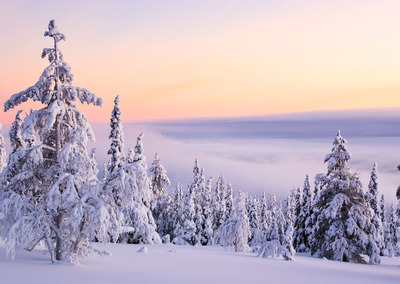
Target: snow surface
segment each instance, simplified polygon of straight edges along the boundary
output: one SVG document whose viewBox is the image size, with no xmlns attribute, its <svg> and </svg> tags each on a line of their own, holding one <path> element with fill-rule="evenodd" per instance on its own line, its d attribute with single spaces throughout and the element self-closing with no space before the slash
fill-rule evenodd
<svg viewBox="0 0 400 284">
<path fill-rule="evenodd" d="M 93 256 L 83 260 L 78 266 L 64 263 L 58 264 L 51 264 L 48 256 L 43 254 L 44 248 L 39 247 L 31 253 L 16 249 L 16 259 L 12 261 L 6 258 L 4 242 L 0 242 L 0 283 L 119 283 L 192 283 L 231 283 L 322 283 L 326 284 L 333 283 L 400 283 L 400 258 L 389 258 L 383 257 L 381 265 L 366 265 L 345 263 L 314 258 L 306 254 L 295 254 L 295 261 L 285 261 L 281 259 L 270 259 L 257 258 L 255 253 L 238 253 L 219 247 L 201 247 L 166 245 L 147 245 L 148 253 L 137 253 L 144 245 L 109 244 L 105 245 L 97 244 L 98 248 L 109 250 L 113 255 L 108 257 Z"/>
</svg>

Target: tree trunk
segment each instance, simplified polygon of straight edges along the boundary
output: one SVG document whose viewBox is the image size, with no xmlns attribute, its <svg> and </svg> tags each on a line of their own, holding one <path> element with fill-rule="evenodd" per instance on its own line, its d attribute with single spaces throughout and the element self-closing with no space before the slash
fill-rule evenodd
<svg viewBox="0 0 400 284">
<path fill-rule="evenodd" d="M 61 227 L 63 215 L 63 213 L 59 213 L 59 214 L 56 218 L 56 226 L 58 230 L 58 232 L 56 232 L 56 238 L 55 255 L 55 259 L 58 261 L 62 261 L 62 244 L 61 231 Z"/>
</svg>

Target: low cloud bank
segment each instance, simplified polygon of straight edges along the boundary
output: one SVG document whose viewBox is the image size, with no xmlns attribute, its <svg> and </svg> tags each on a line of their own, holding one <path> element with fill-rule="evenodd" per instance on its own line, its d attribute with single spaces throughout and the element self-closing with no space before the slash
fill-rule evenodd
<svg viewBox="0 0 400 284">
<path fill-rule="evenodd" d="M 292 188 L 302 186 L 306 173 L 312 178 L 318 173 L 326 173 L 326 167 L 322 160 L 331 151 L 332 143 L 338 129 L 342 130 L 342 136 L 347 139 L 349 150 L 352 154 L 351 168 L 358 173 L 366 190 L 374 161 L 378 163 L 380 193 L 384 193 L 389 202 L 395 202 L 395 192 L 400 182 L 400 174 L 396 168 L 400 160 L 399 150 L 400 140 L 400 118 L 397 114 L 377 113 L 368 115 L 364 113 L 357 114 L 340 112 L 336 114 L 315 114 L 301 117 L 291 116 L 251 118 L 195 120 L 145 123 L 124 123 L 125 141 L 125 150 L 135 146 L 137 136 L 144 131 L 144 144 L 145 154 L 150 165 L 155 153 L 159 154 L 161 161 L 166 168 L 173 184 L 180 182 L 185 188 L 192 177 L 192 171 L 195 157 L 199 160 L 200 166 L 204 166 L 206 177 L 214 176 L 215 180 L 221 174 L 231 181 L 234 189 L 248 192 L 259 195 L 264 191 L 272 189 L 280 198 L 284 198 Z M 93 124 L 97 139 L 96 145 L 99 169 L 107 159 L 109 126 L 105 124 Z"/>
</svg>

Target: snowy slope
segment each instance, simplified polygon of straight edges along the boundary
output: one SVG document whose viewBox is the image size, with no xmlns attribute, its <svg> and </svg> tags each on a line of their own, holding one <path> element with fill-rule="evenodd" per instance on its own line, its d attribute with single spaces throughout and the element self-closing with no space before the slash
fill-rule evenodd
<svg viewBox="0 0 400 284">
<path fill-rule="evenodd" d="M 250 253 L 237 253 L 218 247 L 199 247 L 164 245 L 153 245 L 147 246 L 147 252 L 138 252 L 144 245 L 131 245 L 115 244 L 99 245 L 100 248 L 109 250 L 113 256 L 103 257 L 94 256 L 82 261 L 81 265 L 59 264 L 51 264 L 48 256 L 44 255 L 40 247 L 32 252 L 18 251 L 14 261 L 6 259 L 4 243 L 0 243 L 0 283 L 156 283 L 246 283 L 321 283 L 325 284 L 334 283 L 400 283 L 400 258 L 382 258 L 382 264 L 375 266 L 345 263 L 323 260 L 304 255 L 296 255 L 296 262 L 289 262 L 279 259 L 261 259 Z"/>
</svg>

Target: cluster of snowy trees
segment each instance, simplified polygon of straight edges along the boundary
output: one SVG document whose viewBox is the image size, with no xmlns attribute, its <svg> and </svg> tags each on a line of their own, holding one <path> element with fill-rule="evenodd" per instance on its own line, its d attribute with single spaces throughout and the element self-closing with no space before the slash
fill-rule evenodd
<svg viewBox="0 0 400 284">
<path fill-rule="evenodd" d="M 277 202 L 275 195 L 271 192 L 262 195 L 261 199 L 244 193 L 237 194 L 235 203 L 232 194 L 232 187 L 223 177 L 219 177 L 214 187 L 210 186 L 212 177 L 206 180 L 203 169 L 199 168 L 196 160 L 193 172 L 195 176 L 184 194 L 179 183 L 169 196 L 165 192 L 158 196 L 154 213 L 159 234 L 173 238 L 175 244 L 208 245 L 233 245 L 236 251 L 247 251 L 260 249 L 260 255 L 264 255 L 267 248 L 276 248 L 285 259 L 291 260 L 296 252 L 309 252 L 313 255 L 339 261 L 376 264 L 380 262 L 380 256 L 400 256 L 400 245 L 399 210 L 392 204 L 389 210 L 386 209 L 384 196 L 379 196 L 377 164 L 374 164 L 367 192 L 363 191 L 361 183 L 357 175 L 351 172 L 348 163 L 351 157 L 347 149 L 347 143 L 339 131 L 334 139 L 332 151 L 324 158 L 327 165 L 327 174 L 319 174 L 315 177 L 314 190 L 310 187 L 309 175 L 306 176 L 303 188 L 294 188 L 284 202 Z M 367 261 L 364 256 L 370 256 Z"/>
<path fill-rule="evenodd" d="M 350 170 L 348 163 L 351 157 L 347 149 L 347 143 L 338 131 L 331 152 L 325 158 L 328 173 L 316 175 L 313 191 L 307 174 L 303 188 L 295 188 L 283 202 L 278 202 L 273 192 L 265 193 L 259 198 L 240 191 L 234 195 L 231 183 L 221 176 L 213 183 L 213 177 L 206 178 L 204 170 L 195 159 L 193 178 L 185 190 L 179 182 L 171 190 L 167 190 L 171 183 L 157 153 L 149 169 L 143 149 L 143 134 L 139 135 L 133 149 L 124 150 L 124 136 L 118 95 L 115 99 L 110 122 L 110 147 L 108 151 L 109 159 L 104 166 L 103 177 L 99 180 L 94 150 L 88 151 L 88 139 L 94 140 L 94 136 L 84 113 L 77 108 L 76 101 L 101 106 L 102 100 L 86 89 L 72 86 L 72 76 L 69 65 L 64 61 L 57 44 L 66 37 L 57 30 L 53 19 L 44 35 L 53 38 L 54 48 L 44 48 L 42 58 L 47 56 L 50 63 L 34 86 L 14 95 L 5 103 L 4 110 L 7 111 L 30 99 L 41 102 L 44 108 L 30 111 L 23 119 L 19 110 L 9 132 L 11 151 L 8 157 L 5 151 L 4 138 L 0 129 L 0 237 L 6 240 L 7 252 L 13 258 L 16 244 L 30 251 L 39 243 L 44 243 L 52 260 L 74 260 L 94 252 L 104 254 L 93 246 L 93 242 L 158 243 L 172 243 L 182 245 L 214 245 L 231 246 L 237 251 L 258 251 L 261 257 L 280 255 L 287 260 L 292 260 L 296 251 L 336 260 L 361 263 L 366 262 L 366 255 L 370 264 L 380 263 L 380 256 L 400 255 L 400 209 L 393 206 L 386 210 L 384 196 L 379 196 L 377 165 L 373 167 L 367 192 L 364 192 L 358 176 Z M 400 200 L 400 189 L 396 194 Z"/>
</svg>

